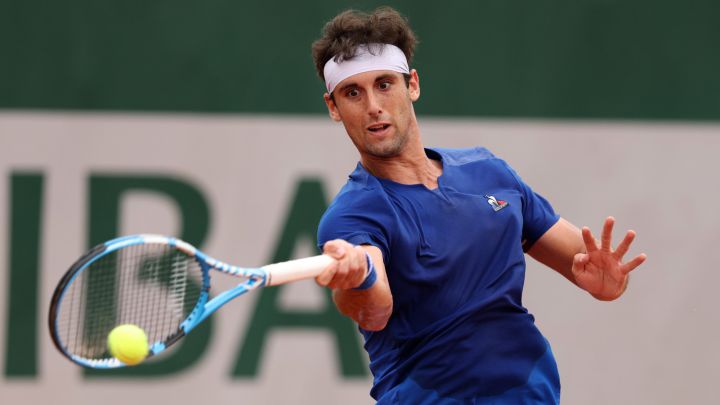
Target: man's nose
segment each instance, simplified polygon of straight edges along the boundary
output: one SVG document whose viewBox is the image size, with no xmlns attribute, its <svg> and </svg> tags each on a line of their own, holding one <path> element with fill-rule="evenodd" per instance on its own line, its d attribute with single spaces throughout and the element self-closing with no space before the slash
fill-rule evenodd
<svg viewBox="0 0 720 405">
<path fill-rule="evenodd" d="M 368 92 L 367 101 L 367 111 L 369 115 L 374 116 L 382 114 L 382 108 L 380 103 L 380 99 L 374 94 L 372 92 Z"/>
</svg>

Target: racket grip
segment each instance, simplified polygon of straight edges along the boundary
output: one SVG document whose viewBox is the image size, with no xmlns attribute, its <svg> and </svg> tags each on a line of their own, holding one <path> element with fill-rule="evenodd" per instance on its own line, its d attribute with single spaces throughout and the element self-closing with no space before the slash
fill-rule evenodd
<svg viewBox="0 0 720 405">
<path fill-rule="evenodd" d="M 266 286 L 275 286 L 291 282 L 315 277 L 320 274 L 323 270 L 335 260 L 329 256 L 325 255 L 320 255 L 311 257 L 283 262 L 267 265 L 262 267 L 268 274 Z"/>
</svg>

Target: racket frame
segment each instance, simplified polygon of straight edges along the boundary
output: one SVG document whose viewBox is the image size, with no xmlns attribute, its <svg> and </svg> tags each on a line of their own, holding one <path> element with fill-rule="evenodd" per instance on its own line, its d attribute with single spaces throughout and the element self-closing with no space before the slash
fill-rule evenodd
<svg viewBox="0 0 720 405">
<path fill-rule="evenodd" d="M 329 256 L 321 255 L 254 268 L 234 266 L 211 257 L 188 243 L 176 238 L 151 234 L 140 234 L 121 237 L 108 241 L 93 248 L 76 261 L 63 276 L 55 290 L 50 304 L 48 321 L 52 339 L 57 349 L 76 364 L 86 367 L 104 369 L 124 367 L 126 365 L 115 358 L 99 359 L 89 359 L 69 352 L 58 335 L 57 320 L 64 295 L 76 277 L 97 260 L 113 252 L 131 246 L 146 244 L 163 244 L 180 251 L 196 260 L 201 269 L 202 284 L 197 302 L 189 314 L 180 324 L 178 330 L 163 341 L 151 342 L 148 357 L 157 355 L 178 341 L 226 303 L 241 295 L 260 287 L 284 284 L 290 282 L 314 277 L 320 274 L 325 267 L 334 261 Z M 210 300 L 210 269 L 234 276 L 247 278 L 245 281 L 230 289 L 223 291 Z"/>
</svg>

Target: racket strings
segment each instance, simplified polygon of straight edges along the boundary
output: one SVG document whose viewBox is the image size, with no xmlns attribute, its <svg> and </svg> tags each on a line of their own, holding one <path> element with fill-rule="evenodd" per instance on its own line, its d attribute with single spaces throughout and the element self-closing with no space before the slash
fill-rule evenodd
<svg viewBox="0 0 720 405">
<path fill-rule="evenodd" d="M 136 325 L 145 330 L 150 343 L 163 341 L 177 332 L 181 322 L 185 319 L 197 302 L 201 291 L 202 269 L 194 258 L 164 244 L 144 244 L 131 246 L 109 253 L 99 258 L 78 274 L 65 293 L 65 300 L 60 308 L 57 322 L 58 335 L 65 344 L 68 352 L 89 359 L 102 359 L 111 357 L 107 350 L 106 341 L 109 332 L 116 326 L 127 323 Z"/>
<path fill-rule="evenodd" d="M 184 301 L 187 282 L 187 271 L 188 261 L 183 259 L 180 255 L 174 255 L 171 265 L 170 284 L 170 295 L 173 299 L 172 303 L 172 307 L 177 318 L 183 316 L 184 307 L 185 301 Z"/>
</svg>

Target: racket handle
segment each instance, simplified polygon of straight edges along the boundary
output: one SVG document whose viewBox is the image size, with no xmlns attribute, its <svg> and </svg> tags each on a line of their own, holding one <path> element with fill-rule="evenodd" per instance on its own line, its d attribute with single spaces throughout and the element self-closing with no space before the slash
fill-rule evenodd
<svg viewBox="0 0 720 405">
<path fill-rule="evenodd" d="M 329 256 L 325 255 L 320 255 L 311 257 L 283 262 L 267 265 L 262 267 L 268 274 L 266 286 L 275 286 L 291 282 L 315 277 L 320 274 L 323 270 L 335 260 Z"/>
</svg>

